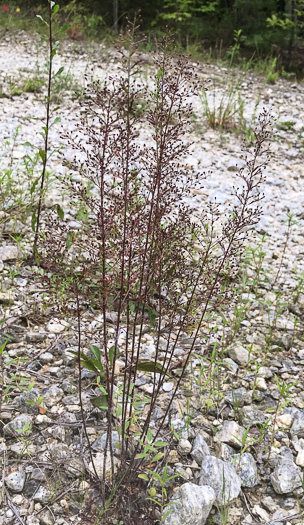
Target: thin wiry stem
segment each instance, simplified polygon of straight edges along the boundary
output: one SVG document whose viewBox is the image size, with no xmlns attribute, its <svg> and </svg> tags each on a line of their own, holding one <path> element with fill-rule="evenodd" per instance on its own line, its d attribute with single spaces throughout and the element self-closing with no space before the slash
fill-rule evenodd
<svg viewBox="0 0 304 525">
<path fill-rule="evenodd" d="M 81 327 L 80 316 L 81 318 L 78 290 L 75 288 L 76 309 L 77 308 L 76 314 L 77 318 L 77 327 L 78 349 L 78 356 L 77 360 L 78 364 L 78 378 L 79 398 L 79 402 L 81 411 L 83 426 L 85 434 L 87 440 L 89 453 L 94 472 L 98 479 L 98 476 L 94 462 L 91 445 L 90 442 L 87 430 L 85 413 L 83 405 L 82 396 L 82 387 L 81 374 L 82 370 L 81 363 Z"/>
<path fill-rule="evenodd" d="M 37 260 L 40 260 L 37 257 L 37 245 L 40 226 L 40 219 L 43 197 L 44 187 L 48 157 L 48 150 L 49 146 L 48 142 L 49 136 L 50 118 L 51 96 L 52 71 L 53 49 L 53 42 L 52 19 L 52 9 L 51 2 L 52 1 L 48 0 L 49 5 L 48 8 L 49 18 L 48 22 L 49 28 L 49 54 L 48 77 L 48 83 L 46 103 L 46 122 L 44 132 L 45 136 L 44 145 L 44 150 L 42 154 L 43 166 L 42 170 L 38 204 L 37 210 L 37 214 L 35 232 L 34 242 L 33 247 L 33 253 Z"/>
</svg>

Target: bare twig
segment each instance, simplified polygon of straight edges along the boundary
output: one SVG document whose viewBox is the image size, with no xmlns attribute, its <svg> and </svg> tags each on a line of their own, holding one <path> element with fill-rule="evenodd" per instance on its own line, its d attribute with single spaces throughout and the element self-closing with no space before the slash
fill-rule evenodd
<svg viewBox="0 0 304 525">
<path fill-rule="evenodd" d="M 5 486 L 4 488 L 5 492 L 9 508 L 11 509 L 19 523 L 21 524 L 19 525 L 25 525 L 25 523 L 21 517 L 18 509 L 12 502 L 10 498 L 10 496 Z"/>
</svg>

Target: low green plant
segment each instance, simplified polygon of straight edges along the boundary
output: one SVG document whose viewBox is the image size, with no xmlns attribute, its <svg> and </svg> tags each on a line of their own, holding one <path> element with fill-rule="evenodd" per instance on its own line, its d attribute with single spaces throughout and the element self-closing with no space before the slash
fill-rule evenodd
<svg viewBox="0 0 304 525">
<path fill-rule="evenodd" d="M 293 130 L 295 123 L 294 121 L 280 121 L 278 124 L 279 129 L 285 131 L 289 131 Z"/>
<path fill-rule="evenodd" d="M 238 469 L 240 469 L 242 456 L 247 450 L 255 441 L 255 439 L 249 438 L 248 437 L 249 432 L 251 428 L 250 424 L 245 430 L 245 431 L 242 436 L 241 439 L 236 436 L 233 437 L 239 442 L 241 449 L 239 453 L 238 452 L 238 457 L 235 461 L 236 464 Z"/>
<path fill-rule="evenodd" d="M 260 364 L 256 358 L 253 362 L 254 368 L 254 374 L 252 386 L 251 397 L 252 403 L 256 400 L 255 395 L 255 393 L 258 388 L 258 381 L 260 368 L 263 366 L 261 362 Z"/>
<path fill-rule="evenodd" d="M 239 416 L 239 410 L 242 405 L 242 401 L 241 398 L 236 391 L 232 388 L 232 406 L 235 419 L 238 420 Z"/>
<path fill-rule="evenodd" d="M 269 67 L 269 69 L 266 76 L 266 82 L 269 84 L 275 84 L 275 83 L 279 76 L 279 71 L 276 70 L 277 64 L 277 59 L 276 57 L 270 62 Z"/>
<path fill-rule="evenodd" d="M 180 476 L 180 474 L 167 475 L 168 464 L 166 463 L 161 476 L 154 470 L 147 469 L 150 475 L 150 480 L 148 475 L 144 473 L 139 474 L 138 477 L 145 480 L 149 482 L 152 480 L 159 483 L 161 489 L 161 493 L 160 497 L 156 500 L 157 494 L 157 490 L 153 485 L 148 491 L 149 496 L 148 500 L 152 501 L 159 507 L 161 515 L 161 519 L 156 521 L 162 522 L 170 515 L 173 509 L 169 508 L 178 502 L 168 501 L 168 497 L 166 487 L 166 483 L 175 478 Z"/>
<path fill-rule="evenodd" d="M 35 399 L 31 399 L 26 401 L 26 404 L 33 405 L 31 406 L 36 406 L 39 410 L 40 413 L 43 414 L 46 412 L 46 408 L 44 402 L 44 398 L 42 394 Z"/>
<path fill-rule="evenodd" d="M 29 392 L 34 386 L 34 382 L 31 381 L 30 378 L 22 376 L 21 373 L 15 372 L 17 373 L 11 373 L 9 379 L 8 377 L 4 383 L 5 390 L 4 388 L 4 400 L 6 404 L 9 400 L 11 390 L 12 391 Z M 15 363 L 21 364 L 19 363 L 24 363 L 27 361 L 26 358 L 14 358 L 6 361 L 5 366 L 8 367 Z"/>
<path fill-rule="evenodd" d="M 101 16 L 91 12 L 84 4 L 80 4 L 75 0 L 71 0 L 61 9 L 62 15 L 65 19 L 65 23 L 68 23 L 67 33 L 70 38 L 74 40 L 82 40 L 86 37 L 92 39 L 99 40 L 101 35 L 104 39 L 108 33 L 110 33 L 105 24 L 104 20 Z"/>
<path fill-rule="evenodd" d="M 287 228 L 286 232 L 285 241 L 283 247 L 282 255 L 278 269 L 274 279 L 272 285 L 275 286 L 279 278 L 284 261 L 292 229 L 292 227 L 298 224 L 298 223 L 295 219 L 295 214 L 291 213 L 287 213 L 287 219 L 285 220 L 285 224 L 287 224 Z"/>
<path fill-rule="evenodd" d="M 231 80 L 228 83 L 228 90 L 222 95 L 217 96 L 215 85 L 213 87 L 213 91 L 210 97 L 208 95 L 208 91 L 204 87 L 199 94 L 203 106 L 204 114 L 208 124 L 211 128 L 232 131 L 239 131 L 243 128 L 244 122 L 243 114 L 244 110 L 245 102 L 241 95 L 240 86 L 240 80 Z"/>
<path fill-rule="evenodd" d="M 245 101 L 242 97 L 241 92 L 241 85 L 243 81 L 243 75 L 248 69 L 250 65 L 246 63 L 242 72 L 235 78 L 231 74 L 226 83 L 226 89 L 223 94 L 217 93 L 215 83 L 212 90 L 212 95 L 208 95 L 209 88 L 201 90 L 200 97 L 204 111 L 204 115 L 210 127 L 224 131 L 229 131 L 244 135 L 246 141 L 250 144 L 254 139 L 254 129 L 260 101 L 262 96 L 263 86 L 259 90 L 255 103 L 253 112 L 249 120 L 244 114 L 245 108 Z"/>
<path fill-rule="evenodd" d="M 300 272 L 302 273 L 296 275 L 297 285 L 294 287 L 293 292 L 292 301 L 293 299 L 293 304 L 297 304 L 300 298 L 303 294 L 304 288 L 304 272 Z"/>
<path fill-rule="evenodd" d="M 244 292 L 245 288 L 244 284 L 248 284 L 241 281 L 236 284 L 234 288 L 234 292 L 237 299 L 233 307 L 233 312 L 231 316 L 227 319 L 223 312 L 221 321 L 224 328 L 224 331 L 222 343 L 222 351 L 233 343 L 240 329 L 242 323 L 246 318 L 246 316 L 249 304 L 249 300 L 244 300 L 241 296 L 243 290 L 243 294 Z M 222 357 L 223 360 L 223 354 Z"/>
<path fill-rule="evenodd" d="M 273 414 L 272 422 L 270 432 L 270 445 L 268 454 L 266 462 L 268 463 L 270 458 L 271 453 L 271 449 L 274 443 L 277 419 L 279 411 L 289 404 L 291 400 L 291 390 L 299 383 L 298 381 L 289 385 L 285 383 L 285 381 L 280 382 L 276 374 L 275 373 L 275 378 L 276 384 L 278 388 L 280 396 L 276 404 L 275 408 L 269 408 L 265 411 Z"/>
<path fill-rule="evenodd" d="M 243 272 L 245 275 L 247 270 L 251 271 L 249 275 L 246 279 L 246 284 L 255 295 L 259 287 L 265 283 L 269 282 L 268 271 L 264 266 L 264 261 L 267 254 L 265 250 L 265 246 L 267 238 L 267 234 L 262 234 L 261 236 L 257 236 L 256 246 L 250 246 L 246 247 L 243 260 Z"/>
<path fill-rule="evenodd" d="M 171 424 L 171 429 L 172 437 L 173 435 L 177 443 L 180 439 L 180 433 L 182 432 L 183 428 L 178 432 L 176 432 L 173 424 Z"/>
<path fill-rule="evenodd" d="M 229 65 L 229 67 L 232 67 L 235 60 L 239 58 L 241 44 L 245 42 L 246 41 L 246 37 L 243 33 L 243 29 L 238 29 L 240 30 L 234 30 L 234 34 L 233 38 L 234 44 L 229 48 L 228 49 L 226 55 Z"/>
<path fill-rule="evenodd" d="M 22 88 L 22 92 L 39 93 L 41 93 L 43 89 L 45 86 L 46 82 L 45 78 L 41 77 L 37 75 L 33 75 L 25 80 L 24 84 Z"/>
<path fill-rule="evenodd" d="M 219 352 L 219 342 L 214 342 L 210 357 L 209 358 L 195 354 L 196 357 L 202 361 L 199 377 L 196 379 L 196 383 L 199 387 L 203 396 L 202 408 L 207 412 L 215 407 L 219 408 L 220 401 L 224 398 L 221 379 L 224 368 L 226 364 L 223 353 L 224 352 L 224 348 L 221 344 Z M 204 395 L 207 394 L 207 397 Z"/>
<path fill-rule="evenodd" d="M 13 265 L 8 265 L 8 269 L 10 278 L 11 279 L 11 283 L 14 284 L 14 281 L 17 276 L 20 275 L 20 271 L 15 267 L 11 266 Z"/>
<path fill-rule="evenodd" d="M 3 344 L 0 345 L 0 368 L 1 372 L 0 391 L 0 415 L 1 413 L 4 396 L 4 387 L 5 383 L 4 372 L 4 363 L 3 354 L 5 350 L 6 346 L 8 342 L 8 339 L 6 339 Z"/>
<path fill-rule="evenodd" d="M 222 482 L 222 503 L 220 504 L 216 502 L 215 505 L 219 515 L 221 525 L 225 525 L 228 523 L 229 517 L 230 495 L 230 489 L 229 492 L 227 500 L 226 497 L 226 483 L 224 469 L 223 467 Z"/>
<path fill-rule="evenodd" d="M 19 134 L 19 128 L 16 128 L 12 140 L 5 142 L 5 147 L 8 151 L 8 165 L 0 171 L 0 225 L 13 221 L 17 226 L 19 222 L 25 225 L 32 212 L 33 207 L 37 201 L 37 197 L 32 190 L 33 183 L 37 174 L 37 169 L 40 159 L 39 154 L 26 154 L 19 165 L 13 165 L 14 149 L 17 143 L 17 139 Z"/>
</svg>

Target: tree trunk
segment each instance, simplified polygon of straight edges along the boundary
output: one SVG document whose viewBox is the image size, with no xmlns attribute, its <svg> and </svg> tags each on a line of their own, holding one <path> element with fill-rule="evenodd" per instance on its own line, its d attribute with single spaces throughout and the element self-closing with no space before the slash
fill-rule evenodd
<svg viewBox="0 0 304 525">
<path fill-rule="evenodd" d="M 295 17 L 294 0 L 288 0 L 285 7 L 286 11 L 285 11 L 288 18 L 295 24 Z M 290 28 L 289 36 L 288 49 L 288 60 L 291 61 L 292 57 L 292 53 L 294 44 L 295 36 L 295 26 L 294 26 Z"/>
</svg>

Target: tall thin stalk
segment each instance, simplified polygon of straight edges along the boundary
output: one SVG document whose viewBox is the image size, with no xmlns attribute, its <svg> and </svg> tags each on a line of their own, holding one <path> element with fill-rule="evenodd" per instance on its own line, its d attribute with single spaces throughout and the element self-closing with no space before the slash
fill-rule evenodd
<svg viewBox="0 0 304 525">
<path fill-rule="evenodd" d="M 58 107 L 51 111 L 51 99 L 52 79 L 56 76 L 61 74 L 64 69 L 62 66 L 53 77 L 53 60 L 59 44 L 59 41 L 54 42 L 53 27 L 53 18 L 59 10 L 59 5 L 52 0 L 48 0 L 48 21 L 46 22 L 41 15 L 36 15 L 48 26 L 48 46 L 49 50 L 48 55 L 48 62 L 46 63 L 48 72 L 47 93 L 45 100 L 46 104 L 46 118 L 45 123 L 40 133 L 44 138 L 44 148 L 39 150 L 39 154 L 43 164 L 40 179 L 39 197 L 38 201 L 37 212 L 35 211 L 32 216 L 32 226 L 35 233 L 33 247 L 33 254 L 38 264 L 40 259 L 38 254 L 37 247 L 40 228 L 40 223 L 47 173 L 47 166 L 49 158 L 54 152 L 54 151 L 49 155 L 50 144 L 49 146 L 49 131 L 52 126 L 61 120 L 58 116 L 51 124 L 50 122 L 51 118 L 53 112 L 58 110 Z M 39 180 L 36 180 L 32 188 L 31 192 L 34 190 Z"/>
<path fill-rule="evenodd" d="M 52 80 L 52 70 L 53 48 L 52 20 L 52 4 L 51 0 L 48 0 L 48 8 L 49 48 L 48 82 L 46 102 L 46 121 L 44 131 L 44 150 L 39 150 L 40 155 L 42 159 L 43 165 L 41 177 L 39 196 L 37 211 L 37 215 L 36 222 L 34 243 L 33 250 L 35 257 L 37 254 L 37 245 L 40 223 L 40 217 L 43 197 L 44 183 L 45 179 L 47 162 L 48 158 L 48 139 L 49 135 L 50 113 L 51 84 Z"/>
<path fill-rule="evenodd" d="M 275 286 L 279 278 L 285 258 L 286 253 L 290 237 L 291 231 L 292 226 L 296 225 L 297 223 L 294 219 L 294 214 L 290 213 L 288 214 L 287 215 L 287 229 L 286 236 L 283 248 L 283 250 L 278 270 L 277 271 L 276 275 L 273 282 L 273 287 Z"/>
</svg>

